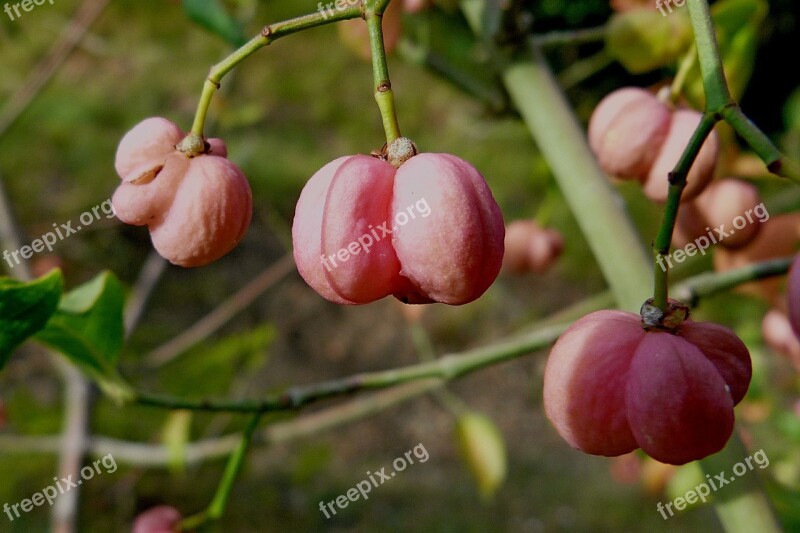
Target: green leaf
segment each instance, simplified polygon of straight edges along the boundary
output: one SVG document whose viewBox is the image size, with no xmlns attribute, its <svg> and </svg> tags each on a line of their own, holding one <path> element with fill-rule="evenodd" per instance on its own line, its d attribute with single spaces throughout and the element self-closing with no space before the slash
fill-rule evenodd
<svg viewBox="0 0 800 533">
<path fill-rule="evenodd" d="M 118 399 L 123 399 L 126 393 L 126 387 L 117 373 L 115 365 L 122 345 L 123 333 L 123 313 L 124 293 L 122 285 L 111 272 L 103 272 L 92 280 L 63 296 L 56 312 L 50 319 L 45 328 L 36 335 L 37 339 L 60 352 L 90 377 L 107 393 Z"/>
<path fill-rule="evenodd" d="M 233 18 L 219 0 L 183 0 L 183 4 L 184 10 L 190 19 L 211 32 L 219 36 L 229 43 L 237 47 L 242 46 L 247 40 L 240 23 Z"/>
<path fill-rule="evenodd" d="M 686 9 L 679 10 L 665 17 L 658 10 L 640 9 L 616 14 L 610 19 L 606 40 L 606 49 L 610 56 L 617 60 L 630 72 L 636 74 L 650 71 L 673 63 L 689 48 L 692 38 L 691 23 Z"/>
<path fill-rule="evenodd" d="M 751 78 L 756 58 L 759 28 L 768 14 L 768 3 L 764 0 L 721 0 L 713 5 L 711 9 L 726 78 L 734 100 L 740 100 Z M 699 66 L 695 65 L 687 80 L 687 94 L 692 102 L 701 108 L 705 100 Z"/>
<path fill-rule="evenodd" d="M 63 279 L 60 270 L 55 269 L 48 274 L 30 283 L 25 283 L 8 278 L 0 278 L 0 370 L 5 365 L 16 347 L 45 326 L 50 317 L 56 310 L 63 287 Z"/>
<path fill-rule="evenodd" d="M 230 392 L 232 383 L 237 375 L 255 373 L 267 363 L 270 346 L 276 336 L 276 330 L 273 325 L 264 323 L 248 331 L 241 331 L 206 344 L 198 345 L 172 364 L 163 379 L 163 383 L 171 393 L 179 396 L 204 395 L 219 395 Z"/>
</svg>

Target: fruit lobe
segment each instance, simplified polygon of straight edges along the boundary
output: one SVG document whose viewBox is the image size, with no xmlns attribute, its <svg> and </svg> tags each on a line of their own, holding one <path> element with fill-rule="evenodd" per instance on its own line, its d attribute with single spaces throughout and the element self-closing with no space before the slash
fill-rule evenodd
<svg viewBox="0 0 800 533">
<path fill-rule="evenodd" d="M 716 228 L 721 228 L 728 236 L 719 241 L 720 245 L 730 249 L 741 248 L 754 240 L 760 229 L 762 223 L 769 218 L 756 187 L 748 182 L 729 178 L 714 181 L 692 202 L 687 202 L 679 211 L 674 240 L 677 246 L 682 247 Z"/>
<path fill-rule="evenodd" d="M 604 98 L 598 105 L 591 118 L 589 126 L 589 143 L 598 160 L 600 166 L 609 175 L 623 179 L 644 180 L 653 165 L 670 128 L 671 115 L 668 107 L 650 93 L 640 88 L 627 87 L 613 92 Z"/>
<path fill-rule="evenodd" d="M 649 171 L 644 187 L 644 193 L 652 200 L 659 202 L 666 202 L 669 186 L 668 175 L 674 169 L 702 118 L 702 114 L 693 110 L 679 109 L 673 113 L 667 135 Z M 705 188 L 713 177 L 719 152 L 719 141 L 717 133 L 713 130 L 703 144 L 687 176 L 686 186 L 681 197 L 681 202 L 690 200 L 698 196 Z"/>
<path fill-rule="evenodd" d="M 619 311 L 600 311 L 589 315 L 570 326 L 553 347 L 545 369 L 544 400 L 546 414 L 562 437 L 572 446 L 590 454 L 610 456 L 622 455 L 640 447 L 653 458 L 669 464 L 681 464 L 704 457 L 721 449 L 729 438 L 733 427 L 733 406 L 744 396 L 752 376 L 748 350 L 731 330 L 714 324 L 684 321 L 676 333 L 644 330 L 638 315 Z"/>
</svg>

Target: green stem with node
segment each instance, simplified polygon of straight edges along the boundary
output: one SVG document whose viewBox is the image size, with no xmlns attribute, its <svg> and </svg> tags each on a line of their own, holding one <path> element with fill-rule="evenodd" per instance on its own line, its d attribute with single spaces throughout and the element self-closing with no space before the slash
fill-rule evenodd
<svg viewBox="0 0 800 533">
<path fill-rule="evenodd" d="M 331 13 L 327 11 L 321 11 L 265 26 L 260 33 L 220 62 L 211 67 L 203 88 L 190 133 L 179 146 L 179 149 L 188 155 L 196 155 L 203 152 L 204 126 L 211 100 L 225 75 L 257 51 L 278 39 L 304 30 L 344 20 L 362 17 L 364 11 L 363 2 L 359 1 L 355 5 L 341 9 L 336 9 Z"/>
<path fill-rule="evenodd" d="M 382 24 L 383 15 L 390 0 L 365 0 L 365 18 L 368 28 L 371 52 L 375 93 L 375 99 L 380 111 L 383 126 L 385 133 L 387 145 L 401 136 L 400 130 L 396 113 L 394 95 L 389 74 L 383 35 Z"/>
<path fill-rule="evenodd" d="M 560 321 L 547 320 L 535 329 L 520 333 L 504 341 L 458 353 L 452 353 L 404 367 L 370 373 L 357 374 L 339 379 L 290 388 L 286 391 L 257 400 L 196 400 L 175 398 L 139 391 L 133 393 L 131 402 L 154 407 L 200 411 L 240 413 L 260 413 L 299 410 L 304 407 L 322 400 L 349 395 L 364 391 L 391 388 L 408 382 L 436 379 L 447 382 L 487 367 L 527 355 L 552 343 L 577 317 L 609 306 L 608 296 L 603 294 L 573 306 L 554 316 Z M 785 274 L 794 258 L 788 257 L 756 264 L 722 273 L 706 273 L 682 282 L 673 288 L 673 294 L 693 305 L 701 299 L 733 288 L 747 282 Z M 418 329 L 414 334 L 414 341 L 423 359 L 433 357 L 426 333 Z"/>
<path fill-rule="evenodd" d="M 706 97 L 706 111 L 719 115 L 740 135 L 764 162 L 770 172 L 800 184 L 800 166 L 780 152 L 772 142 L 743 112 L 731 96 L 726 79 L 709 6 L 707 0 L 688 0 L 688 4 Z"/>
<path fill-rule="evenodd" d="M 676 222 L 682 194 L 686 184 L 688 174 L 707 137 L 711 134 L 716 123 L 720 120 L 717 115 L 706 113 L 702 118 L 677 164 L 673 171 L 669 173 L 669 189 L 662 220 L 654 245 L 656 256 L 654 271 L 655 275 L 653 305 L 663 312 L 668 311 L 668 291 L 669 263 L 668 258 L 674 229 Z"/>
<path fill-rule="evenodd" d="M 453 354 L 415 365 L 379 372 L 356 374 L 345 378 L 304 386 L 295 386 L 282 393 L 274 394 L 258 400 L 195 400 L 169 397 L 140 391 L 135 393 L 133 401 L 141 405 L 171 409 L 182 409 L 215 412 L 260 413 L 296 410 L 321 400 L 353 394 L 362 391 L 387 388 L 407 382 L 430 378 L 437 378 L 448 381 L 491 365 L 523 356 L 554 341 L 569 324 L 559 324 L 547 327 L 489 347 L 475 349 L 461 354 Z"/>
<path fill-rule="evenodd" d="M 250 418 L 233 453 L 229 456 L 224 473 L 213 499 L 206 510 L 198 514 L 186 518 L 180 524 L 182 532 L 192 530 L 210 521 L 219 520 L 223 516 L 234 482 L 240 471 L 261 416 L 258 412 Z"/>
</svg>

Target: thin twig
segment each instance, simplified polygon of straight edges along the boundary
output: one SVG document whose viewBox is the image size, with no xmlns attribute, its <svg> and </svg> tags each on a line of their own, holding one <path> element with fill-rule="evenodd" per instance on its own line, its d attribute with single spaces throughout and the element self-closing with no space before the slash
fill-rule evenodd
<svg viewBox="0 0 800 533">
<path fill-rule="evenodd" d="M 108 4 L 108 0 L 86 0 L 81 6 L 73 18 L 29 76 L 24 84 L 10 97 L 0 113 L 0 137 L 2 137 L 37 96 L 59 69 L 75 48 L 81 41 L 91 25 L 97 18 Z"/>
<path fill-rule="evenodd" d="M 327 408 L 290 421 L 274 423 L 261 430 L 254 441 L 262 446 L 287 443 L 362 420 L 404 402 L 421 396 L 442 386 L 444 382 L 439 379 L 428 379 L 396 386 L 390 389 L 367 394 L 351 402 Z M 111 454 L 116 463 L 152 468 L 170 468 L 173 459 L 167 446 L 163 444 L 150 444 L 131 442 L 109 437 L 94 436 L 89 443 L 89 455 L 98 458 Z M 185 465 L 192 466 L 229 455 L 242 437 L 237 433 L 190 443 L 184 449 Z M 0 435 L 0 452 L 7 454 L 29 454 L 33 453 L 50 454 L 58 453 L 60 440 L 59 436 L 40 436 L 34 437 L 10 435 Z"/>
<path fill-rule="evenodd" d="M 292 254 L 288 254 L 268 268 L 207 315 L 177 336 L 163 345 L 154 350 L 144 358 L 146 365 L 154 367 L 163 365 L 173 360 L 190 348 L 207 338 L 261 296 L 264 292 L 289 274 L 294 268 L 294 262 Z"/>
<path fill-rule="evenodd" d="M 167 262 L 156 252 L 152 251 L 141 268 L 140 273 L 125 307 L 125 335 L 127 339 L 141 318 L 149 298 L 165 270 Z"/>
</svg>

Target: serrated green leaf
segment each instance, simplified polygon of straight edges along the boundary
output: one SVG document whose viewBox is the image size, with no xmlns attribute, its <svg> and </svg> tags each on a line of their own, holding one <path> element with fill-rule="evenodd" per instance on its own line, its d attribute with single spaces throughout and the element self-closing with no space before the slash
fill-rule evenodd
<svg viewBox="0 0 800 533">
<path fill-rule="evenodd" d="M 617 60 L 630 72 L 636 74 L 650 71 L 674 62 L 690 47 L 692 36 L 691 24 L 688 15 L 688 10 L 679 10 L 665 17 L 657 10 L 641 9 L 615 14 L 609 24 L 606 40 L 606 49 L 610 56 Z"/>
<path fill-rule="evenodd" d="M 106 392 L 118 397 L 124 394 L 125 387 L 118 375 L 115 366 L 122 345 L 123 333 L 123 313 L 124 293 L 122 285 L 111 272 L 103 272 L 92 280 L 63 296 L 57 310 L 35 338 L 60 352 L 100 385 Z"/>
<path fill-rule="evenodd" d="M 63 279 L 60 270 L 55 270 L 33 282 L 25 283 L 8 278 L 0 278 L 0 369 L 2 369 L 17 346 L 43 328 L 57 308 L 63 287 Z"/>
<path fill-rule="evenodd" d="M 237 47 L 243 45 L 247 40 L 242 28 L 238 21 L 231 16 L 223 5 L 217 0 L 183 0 L 183 4 L 184 10 L 189 18 L 209 31 L 219 36 L 229 43 Z"/>
</svg>

